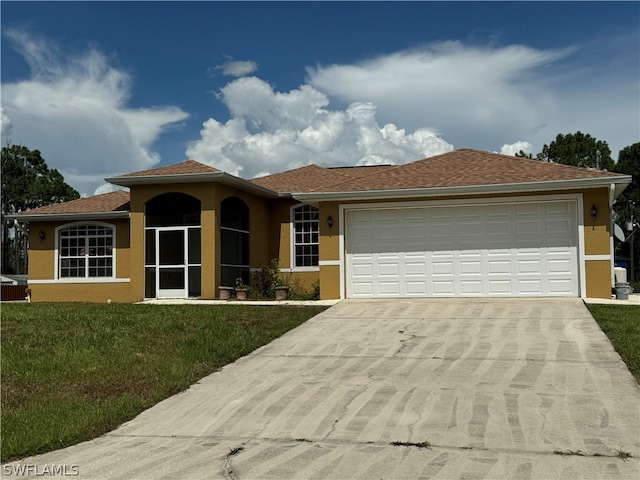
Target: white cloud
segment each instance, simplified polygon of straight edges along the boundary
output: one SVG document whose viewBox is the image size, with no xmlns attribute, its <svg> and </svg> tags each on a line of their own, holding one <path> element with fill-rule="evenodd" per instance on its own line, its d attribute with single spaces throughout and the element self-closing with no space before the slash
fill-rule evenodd
<svg viewBox="0 0 640 480">
<path fill-rule="evenodd" d="M 187 157 L 209 164 L 233 174 L 249 178 L 266 173 L 273 173 L 313 163 L 324 165 L 358 165 L 384 163 L 401 163 L 452 150 L 453 146 L 428 129 L 419 129 L 410 134 L 390 123 L 380 127 L 376 119 L 376 107 L 370 103 L 354 102 L 344 110 L 328 110 L 329 100 L 325 94 L 307 84 L 288 92 L 276 92 L 267 82 L 255 77 L 235 79 L 220 90 L 219 97 L 229 110 L 233 118 L 223 124 L 212 118 L 204 122 L 200 139 L 191 143 L 186 150 Z"/>
<path fill-rule="evenodd" d="M 12 142 L 40 150 L 51 168 L 57 168 L 69 183 L 82 193 L 93 193 L 106 176 L 150 168 L 159 162 L 160 156 L 151 148 L 166 127 L 187 118 L 187 114 L 175 106 L 131 109 L 127 107 L 131 86 L 131 78 L 127 73 L 111 66 L 103 54 L 93 48 L 81 56 L 61 55 L 53 44 L 14 29 L 5 34 L 24 57 L 31 69 L 31 79 L 2 85 L 2 100 L 6 113 L 13 123 Z"/>
<path fill-rule="evenodd" d="M 610 142 L 613 147 L 637 137 L 640 116 L 638 110 L 637 66 L 622 63 L 614 75 L 598 70 L 596 56 L 579 70 L 572 67 L 575 55 L 587 56 L 592 47 L 585 44 L 578 48 L 544 50 L 518 45 L 499 47 L 476 47 L 453 41 L 429 44 L 417 49 L 398 52 L 349 65 L 320 65 L 307 70 L 308 84 L 345 104 L 356 102 L 373 102 L 377 107 L 378 118 L 414 129 L 427 126 L 436 126 L 438 131 L 457 146 L 491 150 L 512 138 L 526 138 L 538 152 L 559 133 L 571 133 L 581 129 Z M 609 51 L 612 57 L 617 51 L 612 47 Z"/>
<path fill-rule="evenodd" d="M 514 156 L 514 155 L 522 150 L 525 153 L 529 154 L 533 153 L 533 148 L 532 144 L 526 141 L 518 141 L 512 144 L 504 144 L 501 148 L 500 153 L 506 155 L 510 155 Z"/>
<path fill-rule="evenodd" d="M 552 115 L 556 108 L 550 94 L 531 72 L 569 54 L 568 50 L 543 51 L 517 45 L 500 48 L 486 48 L 465 46 L 457 41 L 426 45 L 420 49 L 399 52 L 383 56 L 354 65 L 340 65 L 318 66 L 307 70 L 309 83 L 320 90 L 347 103 L 358 100 L 376 103 L 381 117 L 415 128 L 434 124 L 460 147 L 479 148 L 479 139 L 485 141 L 493 139 L 494 144 L 506 137 L 520 136 L 519 132 L 528 132 L 545 121 L 544 112 Z M 461 146 L 458 139 L 466 141 Z"/>
<path fill-rule="evenodd" d="M 113 192 L 119 190 L 123 190 L 123 188 L 109 183 L 103 183 L 102 185 L 98 186 L 95 190 L 93 194 L 98 195 Z"/>
<path fill-rule="evenodd" d="M 241 77 L 252 74 L 257 70 L 258 66 L 257 62 L 251 61 L 244 61 L 236 60 L 230 57 L 227 57 L 227 61 L 220 65 L 213 67 L 212 70 L 221 71 L 224 75 L 237 77 Z"/>
<path fill-rule="evenodd" d="M 13 129 L 13 123 L 9 117 L 6 113 L 6 109 L 4 105 L 0 105 L 0 128 L 2 143 L 3 146 L 6 145 L 6 142 L 11 140 Z"/>
</svg>

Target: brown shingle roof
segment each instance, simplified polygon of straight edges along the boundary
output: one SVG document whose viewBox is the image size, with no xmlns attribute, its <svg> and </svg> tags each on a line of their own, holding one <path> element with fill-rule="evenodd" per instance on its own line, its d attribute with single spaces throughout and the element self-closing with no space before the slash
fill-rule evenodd
<svg viewBox="0 0 640 480">
<path fill-rule="evenodd" d="M 313 164 L 303 167 L 287 171 L 280 173 L 252 179 L 251 182 L 262 187 L 281 193 L 286 192 L 300 192 L 315 191 L 316 188 L 329 188 L 331 185 L 345 181 L 353 181 L 367 176 L 391 167 L 390 165 L 383 165 L 352 167 L 335 167 L 327 168 Z"/>
<path fill-rule="evenodd" d="M 615 177 L 623 175 L 599 170 L 543 162 L 538 160 L 511 156 L 470 149 L 459 149 L 451 152 L 427 158 L 410 163 L 386 168 L 360 178 L 326 185 L 315 185 L 306 192 L 337 192 L 387 190 L 508 184 Z"/>
<path fill-rule="evenodd" d="M 217 173 L 222 172 L 215 168 L 193 160 L 187 160 L 187 161 L 179 163 L 147 170 L 122 175 L 121 177 L 132 177 L 155 176 L 161 176 L 180 175 L 204 173 Z"/>
<path fill-rule="evenodd" d="M 58 214 L 92 213 L 102 213 L 120 211 L 129 211 L 129 201 L 130 197 L 129 192 L 119 190 L 112 192 L 79 199 L 67 202 L 50 205 L 26 211 L 21 213 L 23 216 L 49 214 L 53 215 Z"/>
</svg>

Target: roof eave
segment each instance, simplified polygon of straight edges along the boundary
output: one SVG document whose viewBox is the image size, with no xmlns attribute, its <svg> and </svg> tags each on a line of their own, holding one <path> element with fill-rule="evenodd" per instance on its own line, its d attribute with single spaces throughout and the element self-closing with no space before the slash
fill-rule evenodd
<svg viewBox="0 0 640 480">
<path fill-rule="evenodd" d="M 232 186 L 259 195 L 269 197 L 278 197 L 277 193 L 273 191 L 257 185 L 241 178 L 232 175 L 225 172 L 208 172 L 206 173 L 183 174 L 173 175 L 152 175 L 135 177 L 125 176 L 105 178 L 105 181 L 117 185 L 127 187 L 141 185 L 164 184 L 187 183 L 196 183 L 217 182 Z"/>
<path fill-rule="evenodd" d="M 117 185 L 127 187 L 135 185 L 161 184 L 172 183 L 192 183 L 214 181 L 222 176 L 223 172 L 207 172 L 205 173 L 179 174 L 175 175 L 155 175 L 133 176 L 118 176 L 105 178 L 105 181 Z"/>
<path fill-rule="evenodd" d="M 305 203 L 315 204 L 324 201 L 383 200 L 405 198 L 481 195 L 486 194 L 500 194 L 547 191 L 572 190 L 584 188 L 609 188 L 612 184 L 615 185 L 615 198 L 617 198 L 631 181 L 633 177 L 627 175 L 621 176 L 584 179 L 560 180 L 522 183 L 473 185 L 448 187 L 437 187 L 379 190 L 363 190 L 359 191 L 292 193 L 293 198 Z"/>
<path fill-rule="evenodd" d="M 63 213 L 22 214 L 18 213 L 4 216 L 8 219 L 14 219 L 22 222 L 49 221 L 68 221 L 97 220 L 120 219 L 125 219 L 129 218 L 129 210 L 124 211 L 99 212 Z"/>
</svg>

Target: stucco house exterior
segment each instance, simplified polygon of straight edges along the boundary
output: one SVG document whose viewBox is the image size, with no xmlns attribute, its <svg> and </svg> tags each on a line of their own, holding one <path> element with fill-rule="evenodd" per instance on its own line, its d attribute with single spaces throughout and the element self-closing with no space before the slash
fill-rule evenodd
<svg viewBox="0 0 640 480">
<path fill-rule="evenodd" d="M 147 298 L 217 298 L 219 286 L 234 286 L 237 278 L 248 281 L 252 272 L 276 258 L 281 269 L 307 289 L 319 281 L 321 299 L 396 297 L 610 297 L 613 284 L 613 243 L 611 213 L 614 201 L 631 180 L 630 176 L 468 149 L 458 150 L 406 164 L 331 168 L 311 165 L 247 181 L 201 163 L 190 161 L 105 179 L 127 189 L 27 211 L 13 216 L 30 224 L 29 281 L 32 301 L 136 302 Z"/>
</svg>

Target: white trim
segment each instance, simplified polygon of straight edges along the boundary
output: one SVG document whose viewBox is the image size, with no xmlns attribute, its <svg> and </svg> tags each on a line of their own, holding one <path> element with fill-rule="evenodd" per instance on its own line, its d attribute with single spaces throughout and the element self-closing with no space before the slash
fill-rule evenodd
<svg viewBox="0 0 640 480">
<path fill-rule="evenodd" d="M 60 279 L 28 280 L 28 284 L 82 284 L 97 283 L 101 284 L 118 283 L 129 283 L 131 278 L 121 278 L 99 277 L 90 277 L 92 278 L 81 280 L 76 278 L 64 279 Z"/>
<path fill-rule="evenodd" d="M 306 203 L 315 203 L 329 201 L 372 200 L 379 200 L 405 198 L 472 195 L 487 194 L 521 193 L 555 191 L 563 191 L 580 189 L 609 187 L 610 184 L 619 185 L 620 194 L 631 181 L 631 175 L 622 176 L 582 179 L 560 180 L 520 183 L 458 186 L 450 187 L 437 187 L 377 190 L 330 192 L 292 193 L 293 198 Z"/>
<path fill-rule="evenodd" d="M 70 220 L 87 223 L 96 220 L 128 219 L 130 216 L 130 211 L 114 211 L 110 212 L 73 213 L 45 214 L 24 214 L 26 215 L 15 214 L 6 216 L 7 219 L 14 219 L 25 222 L 46 221 L 65 221 Z"/>
<path fill-rule="evenodd" d="M 612 259 L 611 255 L 603 254 L 601 255 L 585 255 L 584 257 L 585 261 L 608 261 Z"/>
<path fill-rule="evenodd" d="M 586 298 L 586 272 L 585 251 L 584 220 L 584 201 L 583 194 L 578 194 L 577 199 L 578 203 L 577 208 L 578 243 L 578 262 L 579 284 L 579 292 L 582 299 Z"/>
<path fill-rule="evenodd" d="M 320 260 L 319 262 L 319 266 L 340 266 L 341 263 L 339 259 L 337 260 Z"/>
<path fill-rule="evenodd" d="M 275 198 L 280 196 L 278 193 L 241 178 L 222 171 L 218 172 L 209 172 L 167 175 L 158 175 L 122 176 L 110 177 L 104 178 L 107 182 L 121 186 L 129 187 L 135 185 L 164 184 L 187 183 L 218 182 L 269 198 Z"/>
<path fill-rule="evenodd" d="M 345 210 L 349 207 L 341 204 L 339 207 L 339 219 L 338 223 L 339 229 L 338 235 L 339 247 L 339 258 L 340 266 L 339 270 L 340 280 L 339 284 L 340 294 L 340 299 L 346 299 L 346 254 L 345 234 L 345 221 L 346 215 Z"/>
<path fill-rule="evenodd" d="M 577 234 L 578 280 L 579 296 L 586 299 L 585 255 L 583 194 L 562 194 L 540 195 L 471 199 L 433 200 L 426 200 L 410 202 L 385 202 L 350 204 L 339 204 L 340 215 L 339 230 L 340 274 L 340 299 L 346 298 L 346 268 L 345 235 L 345 225 L 346 211 L 353 210 L 398 209 L 434 207 L 447 205 L 458 206 L 484 204 L 517 203 L 539 203 L 559 201 L 573 201 L 577 203 L 576 213 L 578 230 Z"/>
<path fill-rule="evenodd" d="M 55 227 L 54 234 L 54 269 L 52 282 L 73 283 L 99 283 L 117 281 L 117 271 L 116 273 L 117 260 L 116 256 L 117 250 L 117 228 L 115 224 L 97 221 L 76 221 Z M 108 277 L 81 277 L 59 278 L 59 230 L 82 225 L 98 225 L 111 228 L 113 237 L 112 254 L 112 276 Z M 95 278 L 100 280 L 91 280 Z"/>
</svg>

